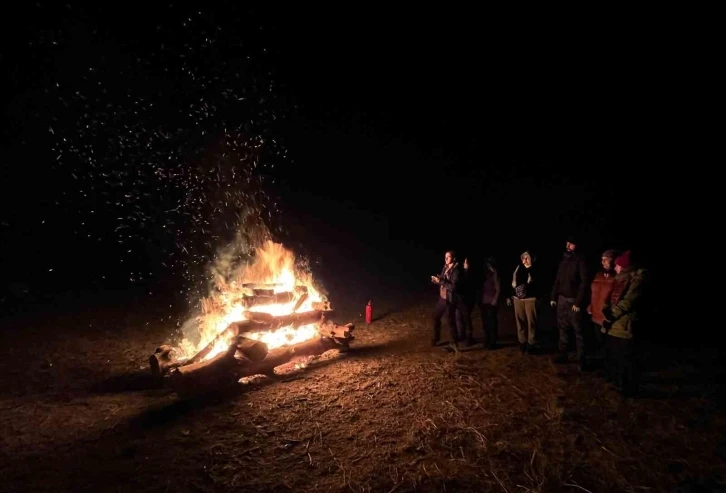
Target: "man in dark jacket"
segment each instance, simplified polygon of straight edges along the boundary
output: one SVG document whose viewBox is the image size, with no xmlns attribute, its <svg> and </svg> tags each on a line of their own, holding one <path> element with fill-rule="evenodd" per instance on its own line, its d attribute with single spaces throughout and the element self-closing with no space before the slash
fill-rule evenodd
<svg viewBox="0 0 726 493">
<path fill-rule="evenodd" d="M 559 331 L 559 354 L 555 361 L 557 363 L 567 363 L 568 359 L 567 349 L 568 345 L 568 330 L 572 329 L 575 334 L 577 353 L 577 360 L 582 371 L 585 367 L 585 354 L 584 337 L 582 329 L 583 308 L 587 306 L 587 292 L 590 282 L 586 261 L 583 255 L 576 253 L 577 240 L 571 236 L 566 240 L 566 250 L 557 270 L 556 278 L 553 284 L 550 300 L 551 305 L 557 307 L 557 324 Z"/>
<path fill-rule="evenodd" d="M 461 297 L 463 276 L 459 265 L 456 259 L 455 251 L 447 251 L 445 254 L 445 264 L 439 276 L 431 276 L 431 282 L 439 286 L 439 298 L 433 314 L 433 332 L 432 345 L 437 345 L 439 341 L 441 328 L 441 319 L 446 313 L 450 331 L 451 339 L 452 343 L 457 344 L 461 338 L 460 337 L 457 330 L 457 320 L 456 311 L 459 304 L 462 303 Z"/>
</svg>

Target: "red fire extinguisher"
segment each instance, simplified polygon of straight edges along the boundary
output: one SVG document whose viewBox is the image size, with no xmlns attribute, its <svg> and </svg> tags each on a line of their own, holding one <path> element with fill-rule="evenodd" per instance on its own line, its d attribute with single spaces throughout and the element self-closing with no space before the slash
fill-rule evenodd
<svg viewBox="0 0 726 493">
<path fill-rule="evenodd" d="M 366 324 L 371 324 L 373 319 L 373 312 L 372 301 L 368 301 L 365 312 L 365 316 Z"/>
</svg>

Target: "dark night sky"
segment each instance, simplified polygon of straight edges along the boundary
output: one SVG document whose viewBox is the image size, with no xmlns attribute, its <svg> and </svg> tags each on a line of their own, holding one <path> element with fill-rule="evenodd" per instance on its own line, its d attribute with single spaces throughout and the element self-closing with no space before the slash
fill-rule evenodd
<svg viewBox="0 0 726 493">
<path fill-rule="evenodd" d="M 179 273 L 163 267 L 170 257 L 183 258 L 182 245 L 204 257 L 209 231 L 235 211 L 214 208 L 225 201 L 219 190 L 242 190 L 240 175 L 228 161 L 222 179 L 201 183 L 226 131 L 265 136 L 266 148 L 253 175 L 283 211 L 276 217 L 291 244 L 312 256 L 328 281 L 338 272 L 364 271 L 370 279 L 425 279 L 439 268 L 444 248 L 456 247 L 476 256 L 496 254 L 505 266 L 514 263 L 524 248 L 534 248 L 551 265 L 559 258 L 565 235 L 575 230 L 583 239 L 583 247 L 595 261 L 601 248 L 634 245 L 655 266 L 658 227 L 668 224 L 667 187 L 652 187 L 652 167 L 662 167 L 673 143 L 670 130 L 677 107 L 665 97 L 672 89 L 668 59 L 673 52 L 660 37 L 638 21 L 596 25 L 591 19 L 575 25 L 491 14 L 479 16 L 464 12 L 353 12 L 317 10 L 249 11 L 227 2 L 200 12 L 174 5 L 141 10 L 127 4 L 108 7 L 30 6 L 8 33 L 2 60 L 13 89 L 4 95 L 2 210 L 2 284 L 21 283 L 39 292 L 151 285 Z M 120 243 L 114 239 L 135 217 L 134 237 Z M 84 149 L 73 155 L 64 136 Z"/>
</svg>

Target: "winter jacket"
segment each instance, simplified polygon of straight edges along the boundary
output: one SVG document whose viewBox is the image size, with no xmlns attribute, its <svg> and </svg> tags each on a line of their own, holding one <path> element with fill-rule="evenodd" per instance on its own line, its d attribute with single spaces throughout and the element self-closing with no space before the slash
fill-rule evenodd
<svg viewBox="0 0 726 493">
<path fill-rule="evenodd" d="M 602 326 L 604 319 L 602 310 L 609 302 L 612 292 L 615 279 L 615 272 L 610 272 L 600 271 L 594 278 L 591 285 L 591 300 L 587 311 L 591 313 L 592 321 Z"/>
<path fill-rule="evenodd" d="M 576 306 L 584 308 L 587 292 L 590 283 L 587 266 L 584 256 L 574 252 L 565 254 L 558 267 L 556 278 L 553 284 L 550 301 L 557 301 L 559 295 L 568 298 L 573 299 Z"/>
<path fill-rule="evenodd" d="M 609 303 L 602 310 L 606 320 L 611 325 L 607 333 L 612 336 L 627 339 L 632 339 L 639 320 L 644 287 L 647 281 L 648 273 L 645 269 L 622 270 L 615 278 Z"/>
</svg>

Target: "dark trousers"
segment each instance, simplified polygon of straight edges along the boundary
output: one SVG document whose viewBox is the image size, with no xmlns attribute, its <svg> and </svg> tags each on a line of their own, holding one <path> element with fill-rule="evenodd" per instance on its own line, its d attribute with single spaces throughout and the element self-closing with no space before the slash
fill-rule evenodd
<svg viewBox="0 0 726 493">
<path fill-rule="evenodd" d="M 472 314 L 474 305 L 473 301 L 467 301 L 461 300 L 455 304 L 456 309 L 456 313 L 458 333 L 458 340 L 462 340 L 473 341 Z"/>
<path fill-rule="evenodd" d="M 601 325 L 593 321 L 594 339 L 594 343 L 595 345 L 594 350 L 596 358 L 603 358 L 606 352 L 607 338 L 608 338 L 607 334 L 602 331 L 602 325 Z"/>
<path fill-rule="evenodd" d="M 485 346 L 492 347 L 496 344 L 498 337 L 499 319 L 498 317 L 499 307 L 488 304 L 480 303 L 478 304 L 481 311 L 482 317 L 483 330 L 485 335 Z"/>
<path fill-rule="evenodd" d="M 445 314 L 446 315 L 452 341 L 457 342 L 459 340 L 457 331 L 456 310 L 456 306 L 449 303 L 446 300 L 439 297 L 433 313 L 433 341 L 438 342 L 440 338 L 441 326 L 441 321 Z"/>
<path fill-rule="evenodd" d="M 639 370 L 637 356 L 636 346 L 633 339 L 625 339 L 608 335 L 606 337 L 606 351 L 605 366 L 608 379 L 615 385 L 620 388 L 625 395 L 633 395 L 637 393 L 639 381 Z"/>
<path fill-rule="evenodd" d="M 585 346 L 582 319 L 582 309 L 578 312 L 573 311 L 574 299 L 559 296 L 557 303 L 557 324 L 559 331 L 559 348 L 560 352 L 566 352 L 568 347 L 568 334 L 569 330 L 574 330 L 578 361 L 584 360 L 585 354 Z"/>
</svg>

